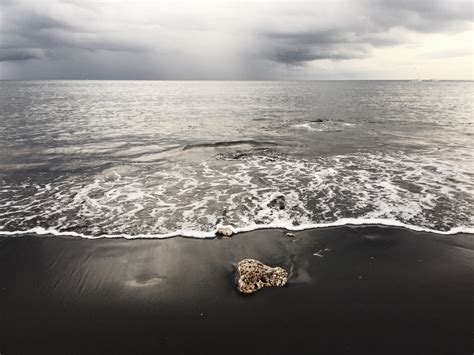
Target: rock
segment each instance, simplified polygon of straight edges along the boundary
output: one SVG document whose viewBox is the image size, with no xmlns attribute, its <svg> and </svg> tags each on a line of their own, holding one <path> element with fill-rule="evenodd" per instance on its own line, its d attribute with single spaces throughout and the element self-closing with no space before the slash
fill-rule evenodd
<svg viewBox="0 0 474 355">
<path fill-rule="evenodd" d="M 295 236 L 295 234 L 293 233 L 288 232 L 287 234 L 286 232 L 286 236 L 290 238 L 294 238 Z"/>
<path fill-rule="evenodd" d="M 250 294 L 266 286 L 273 286 L 282 287 L 287 283 L 288 277 L 288 272 L 280 267 L 270 267 L 257 260 L 251 259 L 244 259 L 238 263 L 236 277 L 237 288 L 239 292 Z"/>
<path fill-rule="evenodd" d="M 316 123 L 321 123 L 324 121 L 321 119 L 314 119 L 316 120 L 311 120 L 311 122 Z"/>
<path fill-rule="evenodd" d="M 229 237 L 233 235 L 234 234 L 234 230 L 232 228 L 228 227 L 219 227 L 216 232 L 217 237 L 218 236 L 222 236 Z"/>
</svg>

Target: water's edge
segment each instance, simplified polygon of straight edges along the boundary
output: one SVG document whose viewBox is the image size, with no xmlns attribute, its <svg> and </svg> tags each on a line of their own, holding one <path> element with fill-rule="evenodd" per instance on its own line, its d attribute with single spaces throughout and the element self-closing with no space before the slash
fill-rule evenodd
<svg viewBox="0 0 474 355">
<path fill-rule="evenodd" d="M 30 234 L 59 236 L 76 237 L 87 239 L 101 239 L 108 238 L 112 239 L 116 238 L 127 239 L 164 239 L 176 237 L 183 237 L 199 239 L 211 239 L 216 237 L 217 228 L 223 227 L 230 228 L 234 234 L 266 229 L 281 229 L 291 231 L 298 231 L 346 226 L 375 226 L 404 228 L 412 231 L 419 232 L 431 233 L 439 235 L 474 234 L 474 227 L 466 226 L 456 227 L 446 231 L 435 230 L 408 224 L 394 220 L 386 219 L 359 219 L 345 218 L 334 222 L 317 224 L 304 224 L 295 226 L 290 223 L 257 224 L 236 228 L 232 226 L 222 225 L 217 226 L 216 230 L 209 232 L 186 230 L 178 230 L 174 232 L 163 234 L 139 234 L 135 235 L 121 234 L 104 234 L 95 236 L 69 231 L 62 231 L 52 228 L 37 227 L 22 231 L 4 231 L 0 230 L 0 235 L 10 236 L 15 235 L 20 236 Z"/>
</svg>

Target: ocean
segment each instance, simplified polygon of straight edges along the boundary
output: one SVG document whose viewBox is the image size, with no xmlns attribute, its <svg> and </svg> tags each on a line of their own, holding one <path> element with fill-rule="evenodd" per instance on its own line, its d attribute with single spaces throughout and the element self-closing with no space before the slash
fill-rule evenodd
<svg viewBox="0 0 474 355">
<path fill-rule="evenodd" d="M 283 228 L 294 230 L 349 224 L 381 224 L 446 234 L 474 232 L 474 155 L 473 82 L 453 81 L 235 81 L 0 81 L 0 234 L 11 235 L 30 233 L 79 236 L 84 238 L 113 237 L 138 238 L 160 238 L 178 235 L 201 238 L 214 236 L 217 226 L 231 226 L 236 232 L 264 228 Z"/>
</svg>

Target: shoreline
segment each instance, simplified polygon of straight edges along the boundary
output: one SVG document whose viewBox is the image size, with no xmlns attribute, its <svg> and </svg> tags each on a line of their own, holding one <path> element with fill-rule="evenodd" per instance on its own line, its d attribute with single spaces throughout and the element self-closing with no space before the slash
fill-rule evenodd
<svg viewBox="0 0 474 355">
<path fill-rule="evenodd" d="M 294 238 L 287 237 L 283 229 L 262 229 L 221 238 L 204 239 L 184 237 L 160 239 L 132 239 L 104 238 L 93 241 L 77 237 L 55 237 L 32 235 L 17 237 L 0 236 L 0 354 L 32 353 L 211 353 L 370 353 L 464 354 L 472 352 L 471 334 L 474 263 L 474 237 L 468 234 L 443 235 L 412 231 L 401 228 L 365 225 L 332 227 L 297 231 Z M 288 287 L 266 288 L 247 296 L 237 293 L 234 283 L 235 264 L 245 258 L 255 258 L 271 266 L 281 266 L 290 272 Z"/>
<path fill-rule="evenodd" d="M 432 229 L 414 225 L 407 224 L 396 220 L 375 218 L 366 219 L 364 218 L 343 218 L 333 222 L 295 225 L 289 223 L 259 224 L 250 225 L 243 227 L 234 227 L 230 225 L 218 225 L 214 231 L 209 232 L 186 230 L 181 230 L 164 234 L 139 234 L 135 235 L 123 234 L 102 234 L 97 236 L 74 232 L 66 231 L 60 231 L 54 228 L 35 227 L 24 231 L 19 230 L 15 231 L 6 231 L 0 230 L 0 237 L 4 236 L 23 235 L 35 234 L 40 236 L 47 235 L 62 237 L 76 237 L 84 239 L 125 239 L 129 240 L 152 239 L 166 239 L 178 237 L 196 239 L 211 239 L 218 238 L 217 231 L 220 227 L 227 228 L 233 231 L 233 235 L 263 230 L 285 230 L 291 232 L 299 232 L 309 230 L 314 230 L 338 227 L 380 227 L 399 228 L 411 231 L 439 235 L 451 236 L 461 234 L 469 234 L 474 235 L 474 227 L 468 226 L 454 227 L 446 231 Z"/>
</svg>

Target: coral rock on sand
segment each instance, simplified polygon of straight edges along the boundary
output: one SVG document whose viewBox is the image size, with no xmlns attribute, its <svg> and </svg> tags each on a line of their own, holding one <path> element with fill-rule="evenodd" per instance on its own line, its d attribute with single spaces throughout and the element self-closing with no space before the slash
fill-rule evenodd
<svg viewBox="0 0 474 355">
<path fill-rule="evenodd" d="M 224 236 L 229 237 L 233 235 L 234 234 L 234 230 L 229 227 L 219 227 L 216 232 L 216 235 L 220 236 Z"/>
<path fill-rule="evenodd" d="M 252 293 L 266 286 L 276 286 L 280 287 L 286 285 L 288 278 L 288 272 L 280 267 L 270 267 L 254 259 L 244 259 L 238 263 L 236 279 L 237 283 L 237 289 L 243 293 Z"/>
</svg>

